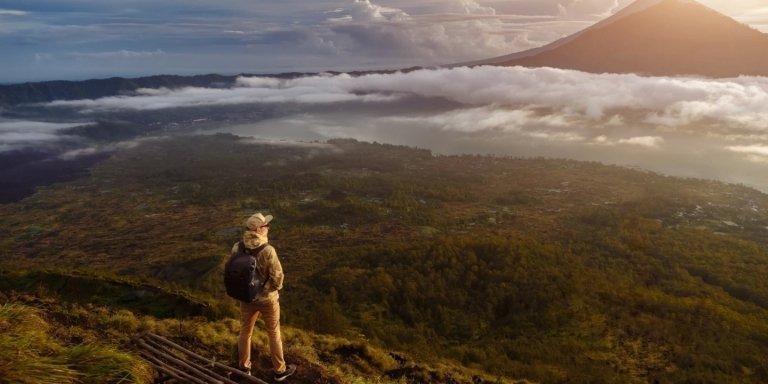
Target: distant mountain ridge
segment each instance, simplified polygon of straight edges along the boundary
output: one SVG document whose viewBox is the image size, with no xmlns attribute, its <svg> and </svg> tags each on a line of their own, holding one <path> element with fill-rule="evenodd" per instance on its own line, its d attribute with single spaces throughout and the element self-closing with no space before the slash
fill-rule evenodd
<svg viewBox="0 0 768 384">
<path fill-rule="evenodd" d="M 188 87 L 227 88 L 234 86 L 238 77 L 261 76 L 286 79 L 319 74 L 319 72 L 286 72 L 275 74 L 254 74 L 222 75 L 216 74 L 194 75 L 159 75 L 135 78 L 114 77 L 110 78 L 77 81 L 59 80 L 0 85 L 0 106 L 10 106 L 31 103 L 42 103 L 57 100 L 68 100 L 91 99 L 128 94 L 142 88 L 165 88 L 174 89 Z M 423 68 L 419 66 L 393 70 L 373 70 L 344 72 L 350 75 L 355 76 L 367 74 L 389 74 L 397 72 L 409 72 Z M 339 74 L 343 72 L 331 71 L 326 71 L 322 73 Z"/>
<path fill-rule="evenodd" d="M 58 100 L 93 99 L 102 97 L 113 96 L 134 91 L 141 88 L 177 88 L 189 86 L 206 87 L 225 87 L 230 86 L 234 83 L 237 76 L 227 76 L 212 74 L 192 76 L 160 75 L 130 79 L 118 77 L 80 81 L 68 81 L 60 80 L 56 81 L 32 82 L 0 86 L 0 105 L 15 105 L 19 104 L 47 102 Z"/>
<path fill-rule="evenodd" d="M 632 73 L 657 76 L 695 75 L 711 77 L 735 77 L 741 75 L 768 76 L 768 35 L 739 22 L 693 0 L 639 0 L 613 16 L 589 28 L 540 48 L 465 64 L 563 68 L 595 73 Z"/>
</svg>

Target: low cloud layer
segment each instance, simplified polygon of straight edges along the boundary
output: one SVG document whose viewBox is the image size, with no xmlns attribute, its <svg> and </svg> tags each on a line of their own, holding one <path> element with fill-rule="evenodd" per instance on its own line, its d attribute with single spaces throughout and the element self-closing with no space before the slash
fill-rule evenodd
<svg viewBox="0 0 768 384">
<path fill-rule="evenodd" d="M 270 140 L 323 140 L 338 137 L 345 137 L 429 148 L 439 153 L 489 153 L 517 156 L 550 156 L 631 165 L 679 176 L 711 178 L 744 183 L 768 190 L 768 177 L 762 169 L 768 159 L 768 79 L 747 77 L 715 80 L 696 78 L 647 77 L 617 74 L 596 74 L 548 68 L 465 67 L 386 74 L 372 74 L 356 77 L 345 74 L 312 76 L 293 79 L 258 77 L 240 77 L 232 89 L 187 88 L 178 90 L 162 89 L 141 89 L 136 95 L 49 103 L 45 107 L 72 109 L 96 116 L 117 112 L 240 105 L 239 110 L 259 111 L 257 120 L 238 120 L 239 113 L 233 114 L 231 122 L 209 125 L 205 129 Z"/>
<path fill-rule="evenodd" d="M 56 156 L 59 160 L 72 160 L 80 157 L 112 152 L 117 150 L 133 148 L 144 143 L 153 141 L 166 140 L 170 137 L 162 136 L 155 136 L 153 137 L 141 138 L 121 141 L 112 143 L 100 144 L 93 144 L 64 151 Z"/>
<path fill-rule="evenodd" d="M 80 125 L 83 123 L 55 123 L 28 121 L 0 120 L 0 152 L 5 152 L 13 150 L 34 147 L 44 147 L 48 145 L 55 144 L 67 139 L 58 134 L 58 131 Z"/>
<path fill-rule="evenodd" d="M 471 107 L 492 106 L 493 111 L 503 111 L 498 128 L 508 125 L 509 112 L 518 117 L 544 114 L 551 122 L 556 115 L 566 126 L 578 121 L 590 124 L 614 124 L 630 115 L 635 117 L 635 122 L 654 126 L 690 128 L 692 124 L 699 124 L 698 129 L 713 134 L 733 135 L 746 134 L 764 134 L 768 123 L 768 78 L 741 78 L 725 80 L 690 78 L 645 77 L 628 74 L 593 74 L 576 71 L 547 68 L 489 67 L 420 70 L 407 73 L 373 74 L 355 77 L 346 74 L 313 76 L 287 80 L 261 77 L 241 77 L 233 89 L 184 88 L 180 90 L 158 89 L 140 89 L 135 96 L 111 97 L 93 100 L 55 101 L 48 106 L 78 108 L 86 112 L 126 110 L 152 110 L 179 107 L 260 103 L 328 104 L 346 102 L 384 103 L 408 97 L 440 98 Z M 456 125 L 449 121 L 461 121 L 460 116 L 446 120 L 446 126 Z M 472 129 L 491 128 L 481 124 Z M 485 115 L 494 115 L 486 108 Z M 467 131 L 470 127 L 456 127 Z"/>
</svg>

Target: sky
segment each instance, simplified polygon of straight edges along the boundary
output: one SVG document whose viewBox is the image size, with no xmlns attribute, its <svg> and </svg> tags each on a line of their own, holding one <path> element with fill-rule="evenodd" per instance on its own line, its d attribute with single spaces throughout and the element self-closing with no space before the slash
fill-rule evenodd
<svg viewBox="0 0 768 384">
<path fill-rule="evenodd" d="M 115 76 L 132 77 L 157 74 L 190 74 L 213 73 L 228 74 L 303 71 L 386 69 L 446 64 L 489 58 L 540 46 L 582 29 L 626 6 L 631 0 L 290 0 L 271 1 L 250 0 L 0 0 L 0 83 L 63 79 L 73 80 Z M 768 4 L 763 0 L 701 0 L 700 2 L 768 33 Z"/>
</svg>

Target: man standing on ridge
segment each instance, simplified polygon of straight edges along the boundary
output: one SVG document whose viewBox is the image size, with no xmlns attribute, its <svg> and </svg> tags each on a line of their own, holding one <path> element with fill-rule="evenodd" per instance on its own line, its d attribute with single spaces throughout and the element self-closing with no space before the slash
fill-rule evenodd
<svg viewBox="0 0 768 384">
<path fill-rule="evenodd" d="M 237 242 L 232 249 L 231 261 L 237 256 L 245 253 L 251 255 L 255 260 L 256 269 L 263 280 L 263 286 L 250 303 L 240 300 L 241 326 L 238 340 L 239 362 L 239 367 L 250 375 L 251 369 L 251 339 L 255 321 L 261 315 L 266 325 L 269 341 L 270 352 L 276 381 L 281 381 L 296 372 L 296 365 L 286 365 L 284 360 L 282 339 L 280 329 L 280 318 L 279 291 L 283 285 L 283 270 L 274 247 L 268 244 L 268 236 L 269 224 L 274 216 L 257 213 L 247 219 L 245 223 L 245 230 L 241 241 Z"/>
</svg>

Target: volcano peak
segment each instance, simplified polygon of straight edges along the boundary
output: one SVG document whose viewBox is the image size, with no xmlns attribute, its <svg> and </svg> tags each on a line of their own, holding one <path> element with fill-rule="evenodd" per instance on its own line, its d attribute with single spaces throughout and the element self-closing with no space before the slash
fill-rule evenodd
<svg viewBox="0 0 768 384">
<path fill-rule="evenodd" d="M 768 76 L 768 35 L 739 22 L 693 0 L 639 0 L 612 16 L 580 32 L 540 48 L 473 63 L 509 66 L 552 67 L 598 73 L 632 73 L 661 76 L 692 75 L 712 77 L 733 77 L 741 75 Z"/>
</svg>

